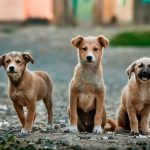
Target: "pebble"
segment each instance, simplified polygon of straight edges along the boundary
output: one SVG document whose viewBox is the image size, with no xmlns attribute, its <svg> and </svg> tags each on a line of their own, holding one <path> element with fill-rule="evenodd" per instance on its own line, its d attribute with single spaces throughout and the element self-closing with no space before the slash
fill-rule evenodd
<svg viewBox="0 0 150 150">
<path fill-rule="evenodd" d="M 102 137 L 102 140 L 108 140 L 108 137 Z"/>
<path fill-rule="evenodd" d="M 67 126 L 65 123 L 60 123 L 60 127 L 63 128 Z"/>
<path fill-rule="evenodd" d="M 139 138 L 140 139 L 144 139 L 148 137 L 145 135 L 138 134 L 140 135 L 135 137 L 138 139 Z"/>
<path fill-rule="evenodd" d="M 0 137 L 0 144 L 2 144 L 2 145 L 6 143 L 4 138 L 1 136 Z"/>
<path fill-rule="evenodd" d="M 54 126 L 54 130 L 55 128 L 56 130 L 60 128 L 60 125 L 59 124 L 55 124 Z"/>
</svg>

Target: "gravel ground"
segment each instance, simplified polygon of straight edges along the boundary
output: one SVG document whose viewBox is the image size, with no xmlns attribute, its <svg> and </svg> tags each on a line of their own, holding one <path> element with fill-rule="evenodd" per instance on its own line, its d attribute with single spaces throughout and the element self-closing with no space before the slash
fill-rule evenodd
<svg viewBox="0 0 150 150">
<path fill-rule="evenodd" d="M 72 134 L 63 132 L 64 128 L 67 126 L 68 118 L 66 111 L 68 100 L 68 85 L 73 73 L 74 67 L 77 62 L 76 50 L 70 45 L 70 39 L 78 34 L 83 35 L 96 35 L 103 34 L 109 38 L 120 31 L 136 29 L 134 27 L 126 28 L 121 27 L 111 28 L 113 27 L 103 28 L 98 27 L 96 28 L 87 27 L 89 28 L 60 28 L 45 26 L 31 26 L 21 27 L 16 29 L 10 33 L 6 33 L 5 26 L 0 26 L 0 55 L 13 50 L 23 51 L 28 50 L 32 53 L 35 59 L 35 64 L 28 66 L 32 70 L 43 70 L 48 72 L 52 76 L 54 83 L 54 128 L 53 130 L 46 128 L 47 115 L 42 101 L 38 103 L 37 109 L 38 115 L 32 132 L 28 138 L 19 138 L 18 135 L 21 127 L 11 102 L 7 95 L 7 77 L 2 66 L 0 69 L 0 149 L 72 149 L 107 149 L 111 150 L 124 149 L 133 150 L 142 149 L 146 150 L 150 149 L 150 136 L 131 136 L 128 134 L 122 134 L 122 135 L 111 133 L 106 133 L 97 135 L 90 133 L 82 133 Z M 110 117 L 115 118 L 116 111 L 119 104 L 120 94 L 123 87 L 127 81 L 126 69 L 135 59 L 145 56 L 150 57 L 149 48 L 119 47 L 109 47 L 104 51 L 103 67 L 104 65 L 104 77 L 107 88 L 107 94 L 105 102 L 107 111 L 107 116 Z M 139 31 L 143 27 L 138 27 Z M 150 29 L 146 27 L 144 29 Z"/>
</svg>

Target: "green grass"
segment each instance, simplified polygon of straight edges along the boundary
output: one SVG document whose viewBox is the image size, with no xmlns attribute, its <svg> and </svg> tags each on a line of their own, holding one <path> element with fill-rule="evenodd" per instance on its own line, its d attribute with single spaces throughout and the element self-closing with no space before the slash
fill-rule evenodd
<svg viewBox="0 0 150 150">
<path fill-rule="evenodd" d="M 113 46 L 139 46 L 143 47 L 141 46 L 145 47 L 148 46 L 146 47 L 150 46 L 150 31 L 145 31 L 141 32 L 141 31 L 139 32 L 134 31 L 130 32 L 123 32 L 118 34 L 111 38 L 113 39 L 110 40 L 110 44 Z"/>
</svg>

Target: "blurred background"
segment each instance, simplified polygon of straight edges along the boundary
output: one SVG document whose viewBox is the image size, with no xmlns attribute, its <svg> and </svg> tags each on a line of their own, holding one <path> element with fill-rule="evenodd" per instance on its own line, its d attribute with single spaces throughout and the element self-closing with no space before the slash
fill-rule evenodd
<svg viewBox="0 0 150 150">
<path fill-rule="evenodd" d="M 87 36 L 91 35 L 96 36 L 102 34 L 110 40 L 110 44 L 104 51 L 104 57 L 103 62 L 105 83 L 107 88 L 106 105 L 108 117 L 109 116 L 115 117 L 116 110 L 119 104 L 121 91 L 128 79 L 125 70 L 132 62 L 141 57 L 145 56 L 150 57 L 150 0 L 0 0 L 0 56 L 11 51 L 30 51 L 35 59 L 35 64 L 29 66 L 30 69 L 35 70 L 43 70 L 48 72 L 52 77 L 54 81 L 54 123 L 67 123 L 68 116 L 66 112 L 66 108 L 68 103 L 68 85 L 73 73 L 74 68 L 77 62 L 76 50 L 71 46 L 70 41 L 74 36 L 80 35 Z M 16 125 L 20 126 L 10 100 L 8 97 L 7 76 L 2 66 L 0 69 L 0 128 L 4 121 L 8 121 L 9 124 L 16 126 Z M 38 105 L 38 113 L 42 117 L 37 117 L 41 123 L 41 120 L 46 121 L 45 108 L 41 102 Z"/>
</svg>

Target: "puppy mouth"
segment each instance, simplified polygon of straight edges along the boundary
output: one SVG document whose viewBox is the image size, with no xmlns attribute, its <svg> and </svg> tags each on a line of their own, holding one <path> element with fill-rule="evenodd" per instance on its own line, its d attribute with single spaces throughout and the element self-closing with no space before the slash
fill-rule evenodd
<svg viewBox="0 0 150 150">
<path fill-rule="evenodd" d="M 138 75 L 138 77 L 141 79 L 139 80 L 146 81 L 150 79 L 150 73 L 148 72 L 144 73 L 144 71 L 141 71 Z"/>
<path fill-rule="evenodd" d="M 7 74 L 17 74 L 19 72 L 13 71 L 8 71 Z"/>
</svg>

